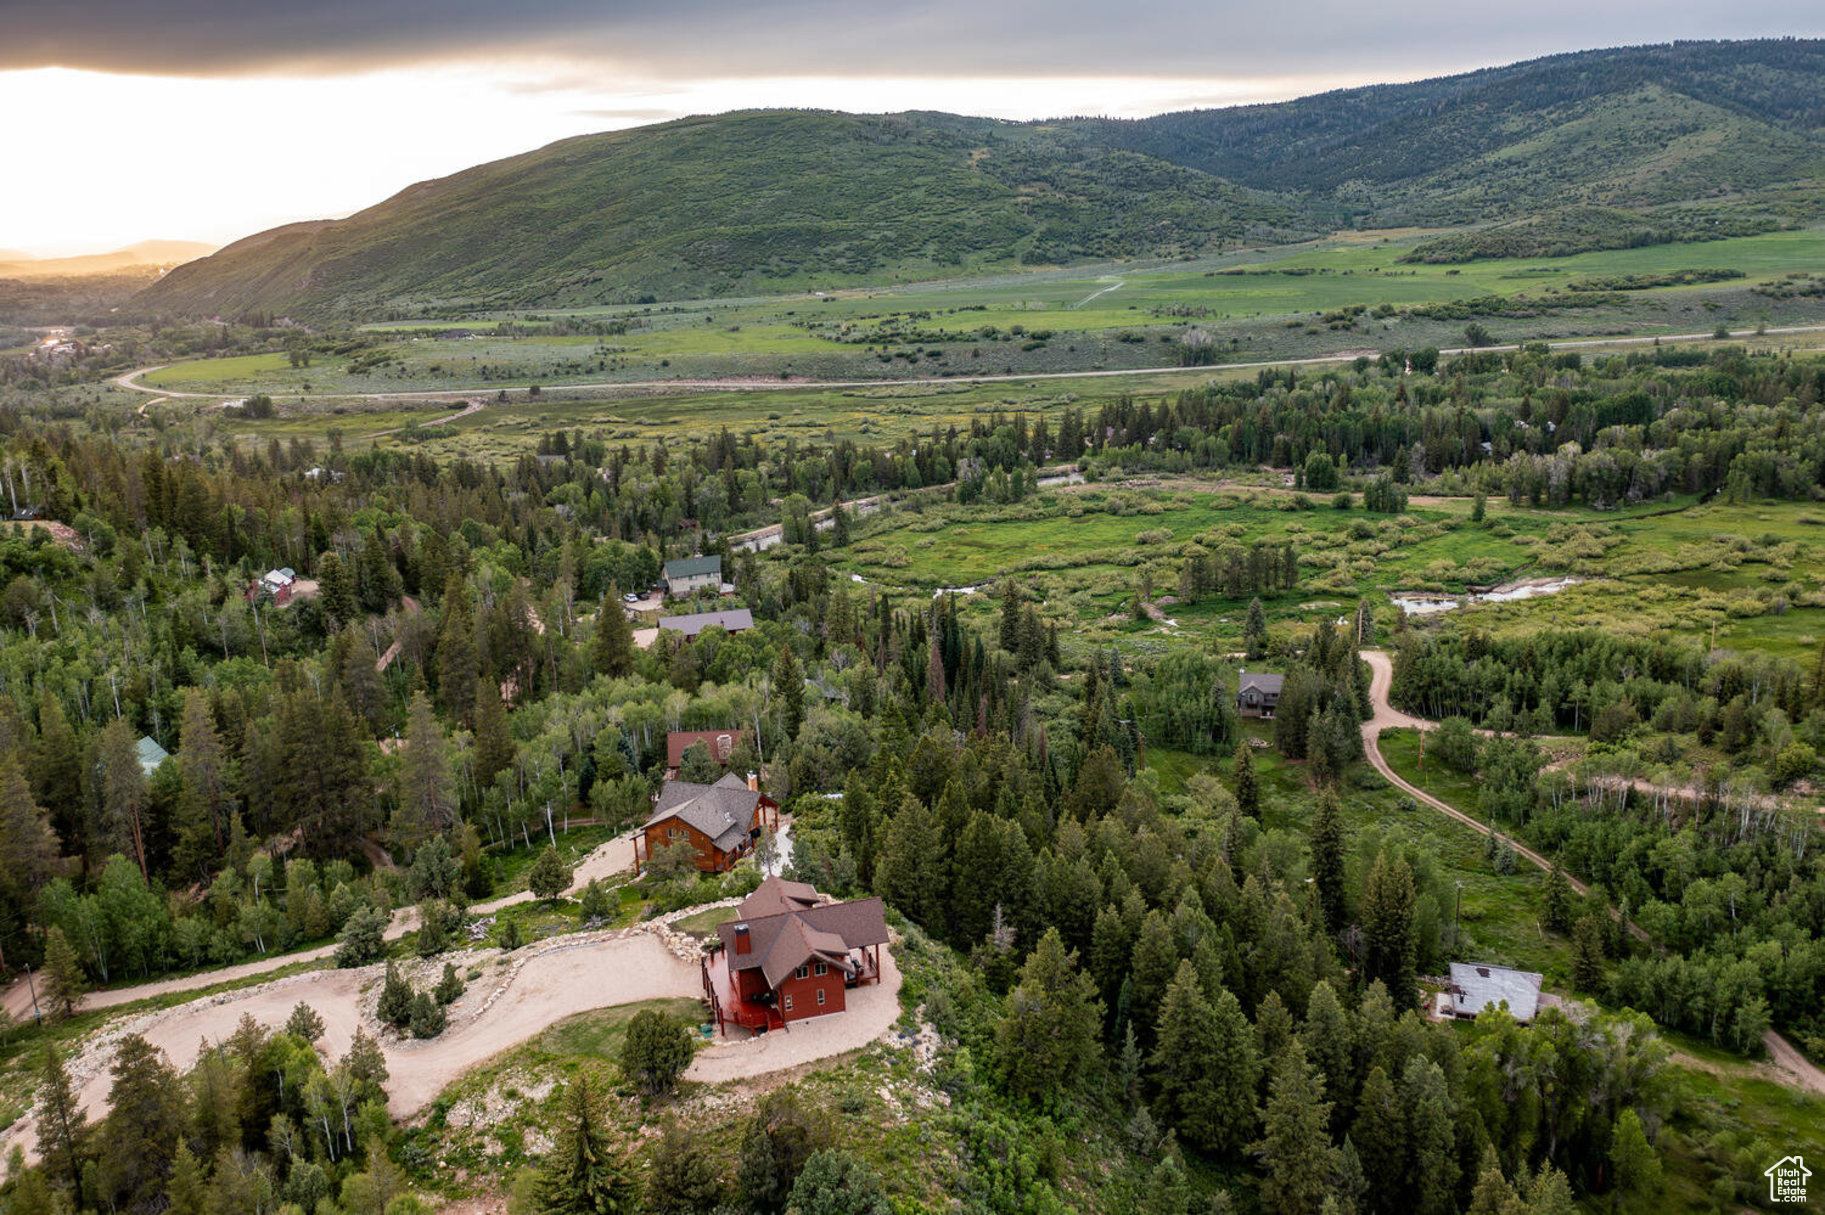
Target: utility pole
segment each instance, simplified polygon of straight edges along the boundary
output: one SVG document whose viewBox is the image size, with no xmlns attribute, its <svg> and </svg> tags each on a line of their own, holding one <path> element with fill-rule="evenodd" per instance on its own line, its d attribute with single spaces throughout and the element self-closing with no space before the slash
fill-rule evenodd
<svg viewBox="0 0 1825 1215">
<path fill-rule="evenodd" d="M 29 991 L 31 995 L 34 1017 L 38 1024 L 42 1025 L 42 1015 L 38 1003 L 35 991 L 35 984 L 32 973 L 32 969 L 28 963 L 25 968 Z"/>
</svg>

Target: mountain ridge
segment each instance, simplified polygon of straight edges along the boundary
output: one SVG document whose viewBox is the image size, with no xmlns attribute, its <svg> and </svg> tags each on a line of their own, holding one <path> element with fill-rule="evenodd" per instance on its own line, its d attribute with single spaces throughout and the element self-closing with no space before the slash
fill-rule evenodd
<svg viewBox="0 0 1825 1215">
<path fill-rule="evenodd" d="M 1271 104 L 1178 112 L 1137 120 L 1072 118 L 1020 123 L 927 111 L 870 116 L 818 110 L 745 110 L 572 138 L 407 187 L 346 219 L 307 221 L 255 234 L 169 274 L 135 298 L 134 307 L 156 313 L 363 316 L 759 293 L 948 277 L 1012 267 L 1193 255 L 1233 243 L 1299 240 L 1339 226 L 1455 226 L 1507 221 L 1568 206 L 1628 213 L 1698 204 L 1732 207 L 1805 207 L 1825 168 L 1825 40 L 1665 44 L 1576 52 L 1406 84 L 1369 85 Z M 1630 238 L 1679 224 L 1617 221 Z"/>
</svg>

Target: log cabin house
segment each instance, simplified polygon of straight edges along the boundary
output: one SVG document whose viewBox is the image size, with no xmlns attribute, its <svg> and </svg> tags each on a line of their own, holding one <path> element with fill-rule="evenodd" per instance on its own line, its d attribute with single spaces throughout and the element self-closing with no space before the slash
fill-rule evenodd
<svg viewBox="0 0 1825 1215">
<path fill-rule="evenodd" d="M 776 832 L 779 828 L 779 803 L 758 790 L 758 778 L 751 774 L 745 779 L 731 772 L 710 785 L 681 781 L 666 781 L 655 801 L 655 809 L 634 841 L 634 865 L 637 874 L 659 849 L 687 841 L 696 851 L 698 869 L 705 872 L 725 872 L 751 851 L 763 827 Z"/>
</svg>

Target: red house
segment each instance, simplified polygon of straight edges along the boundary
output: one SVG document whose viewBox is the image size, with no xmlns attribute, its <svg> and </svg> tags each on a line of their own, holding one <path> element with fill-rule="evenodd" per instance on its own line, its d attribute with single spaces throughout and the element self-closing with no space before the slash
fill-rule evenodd
<svg viewBox="0 0 1825 1215">
<path fill-rule="evenodd" d="M 750 851 L 763 826 L 777 833 L 779 804 L 757 789 L 755 777 L 745 780 L 731 773 L 710 785 L 679 781 L 665 782 L 657 798 L 654 812 L 634 841 L 636 874 L 658 849 L 682 842 L 689 842 L 697 854 L 697 867 L 704 872 L 725 872 Z"/>
<path fill-rule="evenodd" d="M 703 986 L 719 1026 L 726 1032 L 729 1023 L 758 1032 L 788 1027 L 792 1021 L 844 1011 L 848 989 L 880 978 L 880 947 L 889 940 L 881 898 L 842 902 L 828 900 L 811 886 L 770 877 L 738 908 L 738 918 L 718 925 L 718 939 L 702 960 Z"/>
</svg>

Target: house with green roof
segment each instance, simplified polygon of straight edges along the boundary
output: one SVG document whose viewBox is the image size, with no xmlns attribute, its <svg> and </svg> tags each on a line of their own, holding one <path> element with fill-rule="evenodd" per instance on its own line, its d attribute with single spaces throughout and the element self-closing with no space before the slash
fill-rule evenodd
<svg viewBox="0 0 1825 1215">
<path fill-rule="evenodd" d="M 719 589 L 722 581 L 722 558 L 718 555 L 710 555 L 667 561 L 662 570 L 671 597 L 684 597 L 701 588 Z"/>
<path fill-rule="evenodd" d="M 136 745 L 137 756 L 143 771 L 147 776 L 153 774 L 164 761 L 170 757 L 168 752 L 155 740 L 148 736 L 141 736 Z"/>
</svg>

